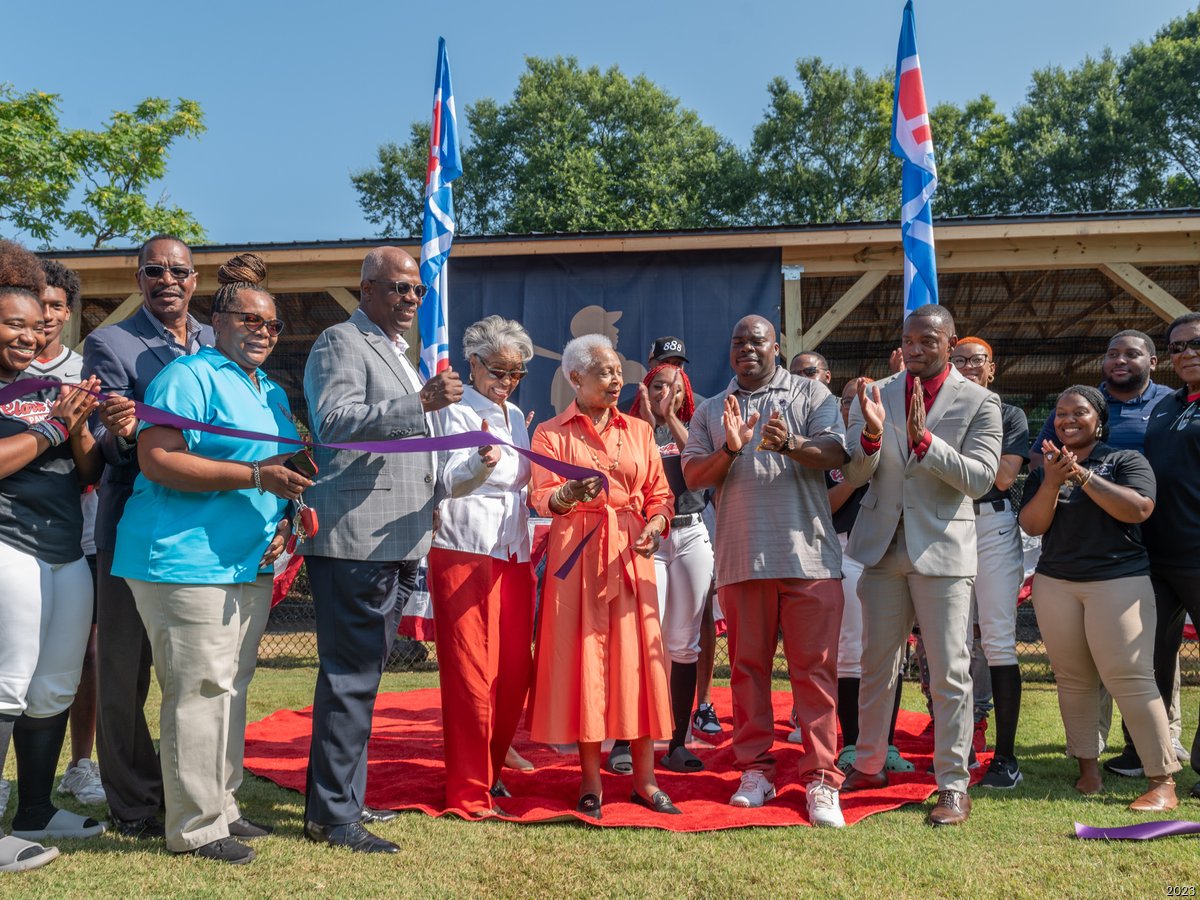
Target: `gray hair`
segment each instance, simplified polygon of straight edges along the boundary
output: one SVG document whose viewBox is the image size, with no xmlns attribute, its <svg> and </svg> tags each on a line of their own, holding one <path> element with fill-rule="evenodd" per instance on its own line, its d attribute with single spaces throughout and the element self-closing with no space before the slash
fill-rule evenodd
<svg viewBox="0 0 1200 900">
<path fill-rule="evenodd" d="M 612 341 L 606 336 L 601 334 L 587 334 L 575 338 L 568 342 L 563 350 L 561 365 L 562 372 L 568 379 L 572 372 L 580 373 L 585 371 L 595 360 L 597 353 L 604 350 L 615 351 Z"/>
<path fill-rule="evenodd" d="M 520 323 L 506 319 L 498 315 L 491 315 L 471 325 L 465 330 L 463 340 L 463 352 L 468 361 L 474 355 L 482 361 L 505 350 L 514 349 L 519 353 L 523 363 L 528 363 L 534 355 L 532 340 Z"/>
</svg>

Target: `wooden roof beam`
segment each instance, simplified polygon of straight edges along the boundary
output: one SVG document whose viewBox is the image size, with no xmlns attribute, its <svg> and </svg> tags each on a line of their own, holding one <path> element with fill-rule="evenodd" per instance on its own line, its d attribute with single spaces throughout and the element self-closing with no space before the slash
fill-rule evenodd
<svg viewBox="0 0 1200 900">
<path fill-rule="evenodd" d="M 1130 263 L 1108 263 L 1098 267 L 1105 275 L 1151 310 L 1166 322 L 1171 322 L 1176 318 L 1191 311 L 1185 305 Z"/>
<path fill-rule="evenodd" d="M 889 274 L 888 269 L 874 269 L 866 272 L 840 297 L 810 329 L 801 336 L 799 350 L 804 351 L 813 350 L 847 317 L 852 313 Z"/>
</svg>

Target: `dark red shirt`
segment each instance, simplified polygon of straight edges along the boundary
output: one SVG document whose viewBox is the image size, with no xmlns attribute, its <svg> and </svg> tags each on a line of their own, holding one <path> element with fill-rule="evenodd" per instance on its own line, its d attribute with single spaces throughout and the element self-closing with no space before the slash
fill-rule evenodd
<svg viewBox="0 0 1200 900">
<path fill-rule="evenodd" d="M 941 372 L 929 379 L 922 379 L 922 389 L 925 409 L 927 415 L 931 410 L 936 399 L 950 372 L 950 365 L 947 365 Z M 932 435 L 927 428 L 921 440 L 910 445 L 911 451 L 917 456 L 918 460 L 923 459 L 931 444 Z M 914 379 L 911 373 L 906 373 L 905 388 L 905 405 L 906 415 L 911 403 L 914 384 Z M 881 445 L 880 441 L 870 441 L 863 437 L 861 443 L 864 451 L 870 454 L 877 452 Z"/>
</svg>

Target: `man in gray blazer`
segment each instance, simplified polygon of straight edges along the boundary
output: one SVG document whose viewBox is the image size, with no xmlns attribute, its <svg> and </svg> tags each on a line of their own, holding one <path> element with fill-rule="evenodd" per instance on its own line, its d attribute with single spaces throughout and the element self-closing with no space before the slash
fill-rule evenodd
<svg viewBox="0 0 1200 900">
<path fill-rule="evenodd" d="M 393 817 L 396 813 L 366 808 L 367 748 L 375 700 L 383 669 L 393 645 L 403 604 L 416 585 L 418 564 L 430 546 L 436 477 L 433 453 L 374 454 L 365 452 L 317 450 L 319 474 L 304 498 L 320 515 L 320 531 L 304 548 L 313 596 L 320 666 L 314 691 L 312 739 L 306 791 L 305 834 L 310 840 L 365 852 L 397 852 L 397 846 L 368 832 L 363 824 Z M 451 368 L 421 385 L 416 371 L 405 356 L 404 334 L 410 329 L 425 291 L 415 260 L 397 247 L 380 247 L 369 252 L 362 265 L 360 306 L 346 322 L 327 328 L 314 344 L 306 365 L 304 387 L 313 437 L 317 442 L 334 443 L 427 436 L 427 414 L 459 400 L 463 394 L 460 378 Z"/>
<path fill-rule="evenodd" d="M 97 375 L 104 391 L 116 395 L 101 405 L 92 429 L 107 463 L 98 491 L 98 508 L 94 534 L 97 548 L 97 754 L 115 832 L 128 836 L 143 838 L 164 837 L 163 825 L 157 816 L 163 800 L 161 770 L 144 713 L 152 666 L 151 644 L 126 581 L 111 574 L 117 526 L 139 471 L 134 401 L 142 401 L 150 383 L 169 362 L 214 344 L 214 333 L 188 312 L 197 279 L 189 247 L 174 236 L 156 235 L 141 245 L 136 280 L 143 296 L 143 305 L 129 319 L 91 332 L 84 345 L 84 375 Z"/>
<path fill-rule="evenodd" d="M 852 457 L 841 470 L 846 481 L 857 486 L 870 482 L 846 551 L 866 567 L 858 585 L 864 624 L 859 736 L 856 762 L 841 788 L 846 792 L 884 786 L 888 730 L 902 651 L 916 617 L 920 623 L 930 665 L 935 727 L 934 769 L 940 796 L 928 819 L 933 826 L 964 823 L 970 812 L 968 758 L 972 728 L 970 662 L 971 588 L 977 569 L 973 501 L 991 489 L 999 465 L 1002 431 L 999 397 L 965 379 L 948 361 L 957 338 L 952 317 L 942 306 L 930 305 L 916 309 L 904 323 L 901 348 L 906 370 L 859 392 L 859 403 L 851 411 L 848 444 Z"/>
</svg>

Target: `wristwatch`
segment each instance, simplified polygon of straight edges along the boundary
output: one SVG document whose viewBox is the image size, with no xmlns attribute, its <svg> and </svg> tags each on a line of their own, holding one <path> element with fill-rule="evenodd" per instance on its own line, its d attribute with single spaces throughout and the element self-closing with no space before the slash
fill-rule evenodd
<svg viewBox="0 0 1200 900">
<path fill-rule="evenodd" d="M 742 455 L 743 451 L 742 449 L 735 451 L 729 448 L 728 444 L 724 443 L 722 446 L 723 451 L 732 458 L 738 457 Z"/>
<path fill-rule="evenodd" d="M 776 450 L 780 453 L 785 455 L 793 452 L 796 448 L 795 436 L 789 431 L 786 434 L 785 438 L 781 444 Z"/>
</svg>

